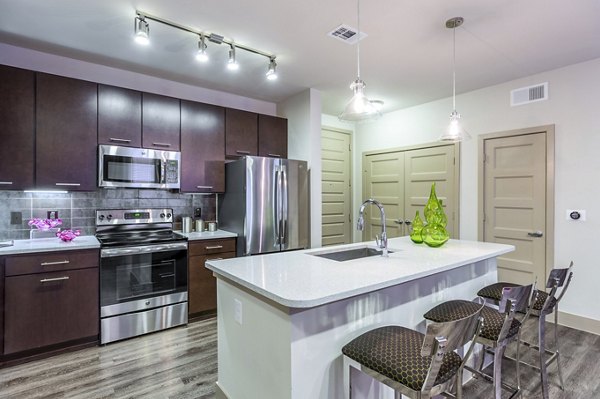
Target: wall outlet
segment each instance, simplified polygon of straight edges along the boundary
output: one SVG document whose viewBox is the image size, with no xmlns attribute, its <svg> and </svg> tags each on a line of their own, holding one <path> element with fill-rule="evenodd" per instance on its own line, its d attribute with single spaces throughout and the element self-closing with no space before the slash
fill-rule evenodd
<svg viewBox="0 0 600 399">
<path fill-rule="evenodd" d="M 570 209 L 566 210 L 566 219 L 569 221 L 586 221 L 586 211 L 584 210 L 575 210 Z"/>
<path fill-rule="evenodd" d="M 22 213 L 20 212 L 11 212 L 10 215 L 10 224 L 13 225 L 21 225 L 22 223 Z"/>
<path fill-rule="evenodd" d="M 242 325 L 243 319 L 242 303 L 239 299 L 234 299 L 234 319 L 238 324 Z"/>
<path fill-rule="evenodd" d="M 47 211 L 47 219 L 57 219 L 59 218 L 58 213 L 58 211 Z"/>
<path fill-rule="evenodd" d="M 201 218 L 201 208 L 195 208 L 194 211 L 194 218 L 199 219 Z"/>
</svg>

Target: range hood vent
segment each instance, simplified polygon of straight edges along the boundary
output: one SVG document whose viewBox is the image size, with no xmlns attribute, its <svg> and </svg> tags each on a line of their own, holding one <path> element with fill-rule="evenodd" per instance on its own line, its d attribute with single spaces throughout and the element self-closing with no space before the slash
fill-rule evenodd
<svg viewBox="0 0 600 399">
<path fill-rule="evenodd" d="M 538 84 L 517 89 L 511 91 L 511 106 L 517 106 L 531 103 L 541 101 L 548 100 L 548 82 L 544 83 Z"/>
<path fill-rule="evenodd" d="M 364 39 L 368 35 L 362 31 L 360 34 L 357 34 L 357 29 L 345 24 L 341 24 L 332 31 L 328 33 L 328 36 L 332 37 L 351 45 L 356 44 L 360 40 Z"/>
</svg>

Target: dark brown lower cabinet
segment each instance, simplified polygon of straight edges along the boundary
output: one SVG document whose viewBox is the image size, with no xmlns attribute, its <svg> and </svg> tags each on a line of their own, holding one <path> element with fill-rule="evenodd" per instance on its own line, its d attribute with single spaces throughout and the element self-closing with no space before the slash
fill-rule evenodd
<svg viewBox="0 0 600 399">
<path fill-rule="evenodd" d="M 4 354 L 8 355 L 87 338 L 97 337 L 99 332 L 99 305 L 98 301 L 99 273 L 97 266 L 88 268 L 46 272 L 31 274 L 8 276 L 4 278 L 5 293 L 4 298 Z"/>
<path fill-rule="evenodd" d="M 190 255 L 188 261 L 188 296 L 189 316 L 194 316 L 216 310 L 217 306 L 216 283 L 216 279 L 213 275 L 212 271 L 205 267 L 205 262 L 212 259 L 226 259 L 235 257 L 235 238 L 230 239 L 212 240 L 206 240 L 190 242 Z"/>
</svg>

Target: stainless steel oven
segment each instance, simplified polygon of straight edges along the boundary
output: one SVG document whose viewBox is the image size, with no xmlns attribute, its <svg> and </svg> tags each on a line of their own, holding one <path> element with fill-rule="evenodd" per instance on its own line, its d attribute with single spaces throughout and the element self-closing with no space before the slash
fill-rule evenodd
<svg viewBox="0 0 600 399">
<path fill-rule="evenodd" d="M 97 237 L 101 243 L 100 282 L 100 304 L 101 344 L 106 343 L 168 328 L 187 323 L 188 306 L 187 239 L 172 231 L 172 210 L 113 210 L 97 211 Z M 163 219 L 167 222 L 142 223 L 154 219 Z"/>
<path fill-rule="evenodd" d="M 169 189 L 180 189 L 180 152 L 155 150 L 138 148 L 104 145 L 99 145 L 99 176 L 98 183 L 100 187 L 152 188 Z"/>
</svg>

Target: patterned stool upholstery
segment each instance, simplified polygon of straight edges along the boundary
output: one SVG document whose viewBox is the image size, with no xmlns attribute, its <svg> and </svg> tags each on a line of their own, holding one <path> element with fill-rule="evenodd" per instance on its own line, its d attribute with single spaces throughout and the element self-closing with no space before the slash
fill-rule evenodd
<svg viewBox="0 0 600 399">
<path fill-rule="evenodd" d="M 472 313 L 481 306 L 474 302 L 463 300 L 452 300 L 436 306 L 424 314 L 424 318 L 436 322 L 445 322 L 459 319 L 467 316 Z M 481 314 L 484 320 L 483 328 L 479 335 L 481 337 L 493 341 L 497 341 L 501 332 L 505 318 L 503 314 L 499 313 L 496 309 L 485 306 Z M 514 318 L 506 338 L 511 338 L 517 334 L 522 324 Z"/>
<path fill-rule="evenodd" d="M 386 326 L 369 331 L 354 339 L 342 348 L 343 354 L 367 367 L 412 389 L 418 391 L 423 387 L 431 362 L 431 357 L 421 356 L 421 348 L 423 344 L 424 334 L 399 326 Z M 440 385 L 453 377 L 461 365 L 462 359 L 454 352 L 444 354 L 441 367 L 435 383 Z M 478 310 L 477 306 L 473 312 L 466 314 L 468 316 Z"/>
<path fill-rule="evenodd" d="M 519 286 L 518 284 L 502 282 L 500 282 L 485 287 L 478 291 L 477 295 L 483 298 L 489 299 L 494 301 L 499 302 L 502 296 L 502 289 L 505 287 L 514 287 Z M 546 300 L 548 297 L 548 293 L 544 291 L 536 290 L 534 294 L 534 298 L 538 297 L 537 298 L 532 307 L 532 309 L 538 312 L 542 310 Z M 549 306 L 550 309 L 554 308 L 556 302 L 556 298 L 552 297 Z"/>
</svg>

